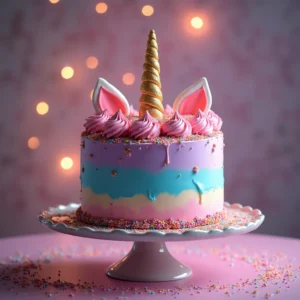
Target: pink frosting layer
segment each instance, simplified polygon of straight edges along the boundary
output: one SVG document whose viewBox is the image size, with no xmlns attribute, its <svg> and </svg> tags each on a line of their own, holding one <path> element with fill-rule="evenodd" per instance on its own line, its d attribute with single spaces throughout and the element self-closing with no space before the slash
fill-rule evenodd
<svg viewBox="0 0 300 300">
<path fill-rule="evenodd" d="M 101 112 L 93 115 L 89 117 L 86 119 L 86 123 L 84 125 L 85 128 L 87 133 L 89 134 L 97 132 L 102 132 L 104 128 L 104 126 L 106 122 L 110 117 L 107 111 L 108 110 L 105 110 Z"/>
<path fill-rule="evenodd" d="M 128 130 L 130 126 L 131 125 L 129 120 L 124 116 L 121 110 L 120 110 L 114 114 L 105 124 L 104 126 L 103 135 L 108 138 L 113 138 L 120 137 L 124 136 L 128 134 Z"/>
<path fill-rule="evenodd" d="M 211 110 L 209 110 L 207 114 L 207 118 L 212 122 L 213 128 L 214 130 L 219 131 L 221 129 L 223 122 L 221 118 L 215 113 Z"/>
<path fill-rule="evenodd" d="M 185 137 L 191 135 L 192 131 L 192 128 L 189 122 L 176 111 L 173 117 L 168 121 L 163 124 L 161 128 L 162 134 L 165 135 L 172 137 Z"/>
<path fill-rule="evenodd" d="M 138 111 L 134 109 L 133 105 L 130 105 L 130 111 L 129 116 L 134 117 L 135 117 L 139 116 L 139 112 Z"/>
<path fill-rule="evenodd" d="M 174 112 L 173 108 L 169 105 L 167 104 L 164 110 L 164 115 L 169 117 L 173 116 Z"/>
<path fill-rule="evenodd" d="M 155 119 L 146 111 L 144 115 L 138 120 L 133 123 L 129 130 L 129 135 L 136 139 L 153 138 L 158 137 L 160 134 L 160 125 L 156 119 Z"/>
<path fill-rule="evenodd" d="M 111 204 L 108 208 L 104 208 L 99 205 L 101 204 L 82 204 L 83 211 L 92 215 L 111 219 L 118 219 L 122 218 L 131 220 L 158 219 L 162 220 L 171 218 L 175 219 L 186 220 L 191 220 L 196 217 L 203 218 L 207 216 L 223 210 L 224 203 L 223 199 L 215 200 L 212 207 L 211 203 L 209 208 L 204 205 L 200 205 L 195 199 L 191 199 L 182 207 L 159 211 L 155 209 L 155 208 L 151 203 L 141 210 L 135 211 L 127 206 L 118 204 L 118 200 L 112 200 Z"/>
<path fill-rule="evenodd" d="M 213 130 L 213 124 L 211 120 L 199 109 L 195 116 L 189 119 L 189 121 L 192 127 L 192 130 L 193 134 L 210 135 L 212 134 Z"/>
</svg>

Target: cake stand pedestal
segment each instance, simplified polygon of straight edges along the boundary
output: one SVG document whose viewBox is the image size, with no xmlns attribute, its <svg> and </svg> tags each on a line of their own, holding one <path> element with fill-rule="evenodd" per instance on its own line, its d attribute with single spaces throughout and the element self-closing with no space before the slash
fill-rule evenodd
<svg viewBox="0 0 300 300">
<path fill-rule="evenodd" d="M 170 254 L 166 246 L 165 242 L 170 241 L 187 241 L 214 238 L 246 233 L 255 230 L 262 224 L 264 217 L 260 210 L 253 210 L 250 206 L 244 207 L 239 204 L 233 204 L 225 203 L 225 208 L 227 212 L 227 216 L 226 220 L 218 224 L 198 227 L 190 229 L 162 230 L 142 230 L 110 228 L 100 227 L 86 224 L 76 220 L 75 215 L 76 209 L 81 205 L 72 203 L 66 206 L 60 205 L 55 208 L 50 208 L 42 212 L 38 218 L 40 222 L 51 229 L 63 233 L 83 237 L 98 239 L 126 241 L 134 241 L 133 247 L 127 255 L 119 261 L 114 263 L 107 268 L 106 274 L 113 278 L 131 281 L 146 281 L 150 282 L 159 281 L 167 281 L 183 279 L 192 275 L 192 270 L 179 262 Z"/>
<path fill-rule="evenodd" d="M 113 278 L 134 281 L 165 281 L 176 280 L 188 277 L 192 274 L 192 270 L 179 262 L 170 254 L 166 246 L 165 242 L 134 242 L 132 249 L 124 258 L 108 267 L 106 274 Z"/>
</svg>

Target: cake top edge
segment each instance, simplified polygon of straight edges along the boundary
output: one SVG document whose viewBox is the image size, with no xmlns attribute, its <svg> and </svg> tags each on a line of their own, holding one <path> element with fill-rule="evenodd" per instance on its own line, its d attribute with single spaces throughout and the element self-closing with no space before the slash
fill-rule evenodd
<svg viewBox="0 0 300 300">
<path fill-rule="evenodd" d="M 175 143 L 182 143 L 199 141 L 204 140 L 208 141 L 213 138 L 219 138 L 223 137 L 223 131 L 217 131 L 213 132 L 210 136 L 201 135 L 197 134 L 193 134 L 186 137 L 176 137 L 162 136 L 149 139 L 135 139 L 129 136 L 114 138 L 107 139 L 102 133 L 98 133 L 88 134 L 85 130 L 81 135 L 82 137 L 96 142 L 112 144 L 150 144 L 158 144 L 167 145 Z"/>
</svg>

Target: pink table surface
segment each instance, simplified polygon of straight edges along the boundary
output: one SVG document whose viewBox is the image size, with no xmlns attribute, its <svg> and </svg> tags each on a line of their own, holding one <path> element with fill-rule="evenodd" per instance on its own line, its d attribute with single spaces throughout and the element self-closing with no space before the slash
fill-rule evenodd
<svg viewBox="0 0 300 300">
<path fill-rule="evenodd" d="M 151 283 L 118 281 L 107 277 L 105 273 L 106 267 L 126 254 L 132 244 L 131 242 L 117 242 L 86 239 L 60 234 L 47 234 L 4 239 L 0 240 L 0 299 L 44 299 L 48 298 L 59 299 L 168 299 L 276 299 L 295 300 L 300 298 L 300 240 L 263 235 L 251 234 L 218 239 L 189 242 L 180 242 L 166 243 L 173 256 L 194 270 L 192 277 L 182 280 L 167 282 Z M 71 283 L 78 284 L 74 290 L 70 288 Z M 62 283 L 56 283 L 59 278 Z"/>
</svg>

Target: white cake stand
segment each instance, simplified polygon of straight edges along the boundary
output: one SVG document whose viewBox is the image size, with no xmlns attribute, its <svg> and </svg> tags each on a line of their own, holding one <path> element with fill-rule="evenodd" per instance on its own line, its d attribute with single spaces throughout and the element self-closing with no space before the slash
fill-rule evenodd
<svg viewBox="0 0 300 300">
<path fill-rule="evenodd" d="M 40 214 L 38 218 L 40 222 L 55 231 L 76 236 L 107 240 L 128 241 L 134 241 L 132 249 L 124 258 L 108 267 L 106 274 L 111 277 L 122 280 L 137 281 L 166 281 L 182 279 L 188 277 L 192 274 L 192 270 L 175 259 L 169 252 L 165 243 L 167 241 L 186 241 L 206 239 L 222 237 L 238 234 L 247 233 L 256 229 L 261 225 L 264 220 L 264 216 L 259 209 L 253 210 L 250 206 L 244 207 L 239 204 L 234 204 L 224 203 L 228 216 L 226 220 L 219 224 L 200 227 L 189 229 L 167 230 L 135 230 L 108 228 L 89 225 L 75 220 L 75 211 L 81 205 L 72 203 L 66 206 L 60 205 L 55 208 L 50 208 Z"/>
</svg>

